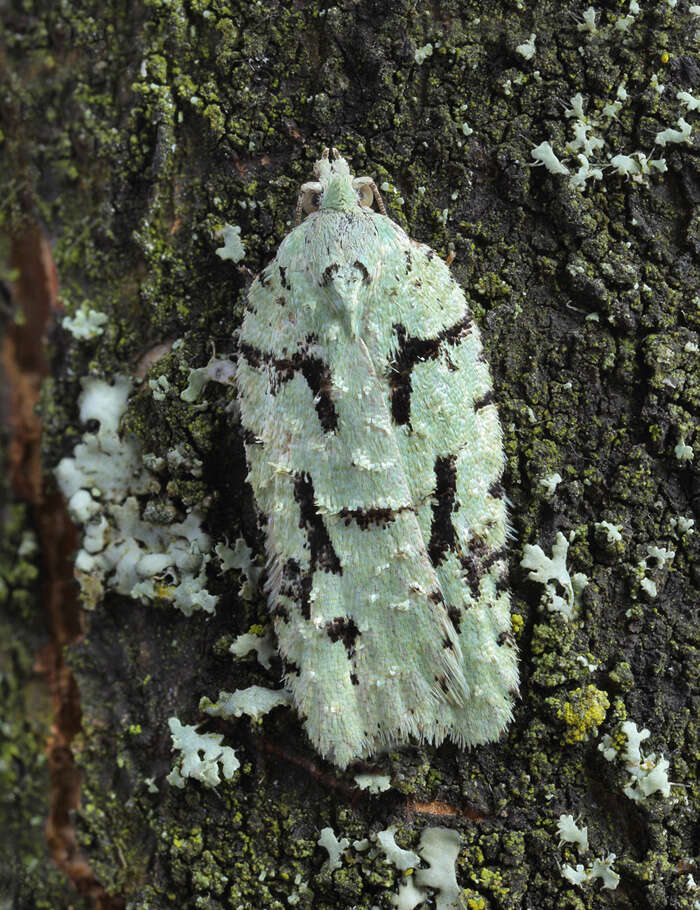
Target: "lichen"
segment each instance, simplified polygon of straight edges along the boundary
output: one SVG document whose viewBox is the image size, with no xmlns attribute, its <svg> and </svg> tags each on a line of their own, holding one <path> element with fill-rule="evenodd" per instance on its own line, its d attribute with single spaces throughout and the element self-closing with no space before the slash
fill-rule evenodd
<svg viewBox="0 0 700 910">
<path fill-rule="evenodd" d="M 563 741 L 568 744 L 587 741 L 603 722 L 610 704 L 607 694 L 591 685 L 573 690 L 559 710 L 559 716 L 565 726 Z"/>
</svg>

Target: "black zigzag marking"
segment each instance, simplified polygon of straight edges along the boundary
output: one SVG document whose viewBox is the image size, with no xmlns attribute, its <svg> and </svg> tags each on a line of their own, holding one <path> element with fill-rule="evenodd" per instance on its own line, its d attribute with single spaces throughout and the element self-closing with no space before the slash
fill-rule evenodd
<svg viewBox="0 0 700 910">
<path fill-rule="evenodd" d="M 398 342 L 396 355 L 389 366 L 387 378 L 391 389 L 391 409 L 394 422 L 399 425 L 410 424 L 410 400 L 412 388 L 411 373 L 417 363 L 430 359 L 435 359 L 440 355 L 443 345 L 455 346 L 470 333 L 472 324 L 471 316 L 467 313 L 451 326 L 444 329 L 433 338 L 421 339 L 408 335 L 405 327 L 399 323 L 393 326 Z"/>
<path fill-rule="evenodd" d="M 290 557 L 285 563 L 282 572 L 282 579 L 280 587 L 280 593 L 285 595 L 300 605 L 302 615 L 306 620 L 310 619 L 310 595 L 313 581 L 312 574 L 303 572 L 298 561 Z M 290 618 L 286 615 L 285 619 Z"/>
<path fill-rule="evenodd" d="M 310 562 L 312 574 L 317 568 L 336 574 L 342 575 L 342 568 L 322 518 L 316 509 L 313 483 L 309 473 L 303 473 L 295 476 L 294 483 L 294 496 L 300 508 L 300 527 L 305 528 L 310 550 Z"/>
<path fill-rule="evenodd" d="M 351 509 L 343 508 L 338 512 L 338 516 L 344 520 L 346 526 L 353 522 L 357 524 L 361 530 L 370 530 L 376 527 L 386 528 L 391 522 L 395 521 L 397 517 L 401 512 L 408 511 L 414 511 L 413 506 L 405 506 L 396 509 L 385 507 L 380 507 L 365 509 L 360 508 L 356 509 Z"/>
<path fill-rule="evenodd" d="M 326 623 L 325 630 L 332 642 L 342 641 L 347 653 L 349 659 L 353 658 L 355 651 L 355 644 L 357 639 L 360 635 L 360 631 L 352 618 L 342 617 L 338 617 Z"/>
<path fill-rule="evenodd" d="M 305 351 L 298 352 L 290 357 L 276 358 L 271 353 L 262 351 L 246 343 L 241 343 L 239 352 L 253 369 L 260 369 L 263 364 L 274 370 L 274 383 L 271 391 L 274 395 L 280 385 L 292 379 L 296 371 L 301 373 L 314 396 L 314 405 L 322 427 L 325 432 L 335 432 L 338 424 L 338 415 L 331 394 L 332 384 L 330 370 L 323 360 Z M 311 336 L 305 340 L 307 345 L 315 344 L 315 338 Z"/>
<path fill-rule="evenodd" d="M 452 514 L 455 503 L 457 478 L 456 461 L 456 456 L 437 457 L 434 468 L 436 484 L 433 496 L 431 532 L 428 548 L 428 553 L 433 565 L 438 565 L 444 558 L 448 550 L 454 548 L 455 538 L 455 532 L 452 520 Z"/>
<path fill-rule="evenodd" d="M 464 572 L 464 577 L 468 584 L 474 599 L 478 597 L 481 579 L 485 576 L 493 564 L 506 558 L 507 551 L 505 547 L 493 549 L 489 548 L 486 543 L 478 538 L 474 538 L 470 543 L 468 553 L 459 558 Z"/>
<path fill-rule="evenodd" d="M 495 402 L 494 401 L 494 394 L 492 390 L 487 390 L 480 398 L 475 400 L 473 404 L 475 412 Z"/>
</svg>

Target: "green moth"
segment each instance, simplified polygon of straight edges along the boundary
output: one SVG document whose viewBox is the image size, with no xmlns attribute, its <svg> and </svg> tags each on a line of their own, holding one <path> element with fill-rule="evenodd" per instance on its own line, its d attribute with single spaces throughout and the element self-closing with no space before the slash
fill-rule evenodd
<svg viewBox="0 0 700 910">
<path fill-rule="evenodd" d="M 508 526 L 502 476 L 504 461 L 501 429 L 477 326 L 473 323 L 465 297 L 445 264 L 431 248 L 413 241 L 387 215 L 373 180 L 354 176 L 336 150 L 325 150 L 315 167 L 316 180 L 301 187 L 297 218 L 307 215 L 283 240 L 275 258 L 253 281 L 241 330 L 236 378 L 250 479 L 266 537 L 269 605 L 290 691 L 315 749 L 339 767 L 411 740 L 438 744 L 447 737 L 463 747 L 496 739 L 511 717 L 518 679 L 505 561 Z"/>
</svg>

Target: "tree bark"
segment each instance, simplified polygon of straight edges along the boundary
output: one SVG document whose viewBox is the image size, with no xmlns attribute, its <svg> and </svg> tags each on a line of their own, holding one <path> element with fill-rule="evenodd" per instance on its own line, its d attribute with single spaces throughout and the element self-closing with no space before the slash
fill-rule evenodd
<svg viewBox="0 0 700 910">
<path fill-rule="evenodd" d="M 403 878 L 374 838 L 393 824 L 401 847 L 416 851 L 424 828 L 452 829 L 459 834 L 459 906 L 471 908 L 581 907 L 692 908 L 696 905 L 698 784 L 697 533 L 700 275 L 699 20 L 682 0 L 584 9 L 566 4 L 344 2 L 339 5 L 170 0 L 53 2 L 9 0 L 2 7 L 1 171 L 4 495 L 0 549 L 0 853 L 0 906 L 19 908 L 366 908 L 392 906 Z M 200 698 L 252 685 L 280 687 L 282 671 L 227 652 L 236 636 L 269 624 L 263 594 L 240 593 L 242 579 L 215 555 L 241 538 L 263 565 L 232 387 L 192 371 L 233 358 L 247 287 L 291 227 L 297 193 L 325 145 L 337 146 L 358 173 L 374 176 L 393 220 L 447 259 L 474 308 L 493 373 L 508 459 L 505 482 L 514 534 L 510 555 L 514 621 L 522 679 L 515 719 L 500 742 L 472 750 L 406 747 L 367 765 L 390 778 L 391 788 L 374 795 L 315 755 L 293 710 L 277 710 L 261 720 L 214 721 L 199 711 Z M 79 402 L 87 378 L 131 385 L 114 472 L 132 450 L 157 485 L 134 494 L 140 519 L 159 530 L 199 513 L 210 544 L 201 595 L 217 599 L 215 612 L 176 610 L 168 585 L 141 599 L 118 592 L 115 577 L 72 576 L 86 528 L 73 526 L 53 471 L 95 427 L 80 424 Z M 220 735 L 242 763 L 235 775 L 212 789 L 188 778 L 183 790 L 171 785 L 170 717 Z M 580 574 L 569 617 L 553 609 L 568 592 L 533 581 L 520 563 L 529 544 L 544 568 L 562 532 L 567 575 Z M 225 223 L 239 227 L 245 251 L 239 264 L 216 255 Z M 598 876 L 574 885 L 569 877 L 614 852 L 615 889 Z M 566 814 L 588 829 L 589 852 L 560 839 L 556 823 Z M 667 757 L 671 787 L 642 794 L 633 781 L 659 765 Z M 651 732 L 640 748 L 647 768 L 630 767 L 628 721 Z M 334 870 L 318 840 L 327 827 L 347 843 Z M 539 167 L 531 151 L 547 140 L 560 163 Z M 422 888 L 423 906 L 447 906 L 438 889 Z"/>
</svg>

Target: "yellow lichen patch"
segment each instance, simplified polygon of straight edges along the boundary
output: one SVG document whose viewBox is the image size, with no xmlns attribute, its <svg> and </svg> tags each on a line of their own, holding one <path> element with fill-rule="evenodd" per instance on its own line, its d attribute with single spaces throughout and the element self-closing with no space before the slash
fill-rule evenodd
<svg viewBox="0 0 700 910">
<path fill-rule="evenodd" d="M 569 700 L 565 702 L 559 712 L 559 718 L 565 723 L 564 743 L 569 744 L 586 741 L 604 720 L 606 711 L 610 705 L 607 694 L 592 684 L 573 690 L 570 694 Z"/>
</svg>

